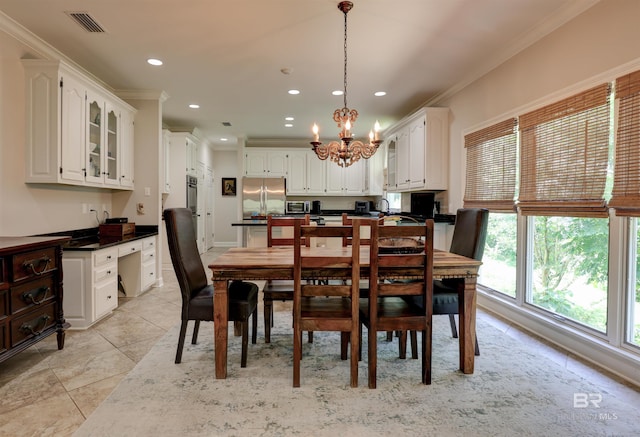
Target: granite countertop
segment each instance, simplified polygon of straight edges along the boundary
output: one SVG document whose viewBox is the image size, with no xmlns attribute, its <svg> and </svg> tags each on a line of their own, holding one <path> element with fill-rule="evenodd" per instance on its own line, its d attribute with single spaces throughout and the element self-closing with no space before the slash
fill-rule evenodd
<svg viewBox="0 0 640 437">
<path fill-rule="evenodd" d="M 99 236 L 99 227 L 66 231 L 48 234 L 45 236 L 68 236 L 72 238 L 63 246 L 63 250 L 94 251 L 141 239 L 158 234 L 158 226 L 152 225 L 136 225 L 134 234 L 122 236 Z"/>
</svg>

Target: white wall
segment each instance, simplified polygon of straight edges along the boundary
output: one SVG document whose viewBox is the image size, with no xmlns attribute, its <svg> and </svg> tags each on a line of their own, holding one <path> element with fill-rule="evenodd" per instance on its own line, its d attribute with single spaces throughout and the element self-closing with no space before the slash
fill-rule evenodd
<svg viewBox="0 0 640 437">
<path fill-rule="evenodd" d="M 238 240 L 238 228 L 231 227 L 231 223 L 241 220 L 238 216 L 238 209 L 241 204 L 242 195 L 240 182 L 241 176 L 241 169 L 238 162 L 238 153 L 235 151 L 214 151 L 212 155 L 213 160 L 214 178 L 214 225 L 215 239 L 214 246 L 219 247 L 236 247 Z M 237 192 L 236 196 L 222 196 L 221 178 L 233 177 L 237 178 Z"/>
<path fill-rule="evenodd" d="M 25 150 L 26 134 L 25 101 L 26 103 L 24 73 L 20 58 L 30 52 L 4 33 L 0 32 L 0 236 L 19 236 L 95 227 L 97 224 L 94 213 L 82 214 L 82 203 L 92 204 L 101 211 L 103 204 L 112 212 L 112 198 L 109 190 L 98 190 L 79 187 L 25 184 Z"/>
<path fill-rule="evenodd" d="M 640 2 L 636 0 L 603 0 L 573 20 L 506 62 L 448 99 L 436 102 L 438 106 L 448 106 L 451 110 L 450 151 L 450 182 L 449 199 L 451 212 L 462 206 L 464 187 L 465 153 L 463 135 L 479 124 L 485 124 L 490 120 L 499 121 L 505 117 L 519 114 L 518 109 L 579 83 L 588 80 L 617 67 L 640 58 L 640 27 L 637 22 L 640 15 Z"/>
</svg>

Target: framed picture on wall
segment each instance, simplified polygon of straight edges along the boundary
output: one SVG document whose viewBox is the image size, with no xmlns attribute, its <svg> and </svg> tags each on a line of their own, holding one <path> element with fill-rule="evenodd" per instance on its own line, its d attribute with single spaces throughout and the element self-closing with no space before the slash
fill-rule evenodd
<svg viewBox="0 0 640 437">
<path fill-rule="evenodd" d="M 236 196 L 236 178 L 222 178 L 222 195 L 225 196 Z"/>
</svg>

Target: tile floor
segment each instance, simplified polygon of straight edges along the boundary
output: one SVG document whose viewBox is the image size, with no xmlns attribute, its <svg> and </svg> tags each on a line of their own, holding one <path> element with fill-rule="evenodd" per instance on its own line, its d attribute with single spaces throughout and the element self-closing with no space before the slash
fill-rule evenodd
<svg viewBox="0 0 640 437">
<path fill-rule="evenodd" d="M 85 331 L 67 331 L 65 349 L 57 351 L 55 336 L 51 336 L 18 355 L 0 364 L 0 435 L 25 436 L 70 436 L 142 358 L 165 332 L 180 321 L 180 293 L 173 272 L 163 271 L 164 286 L 150 290 L 136 298 L 120 298 L 118 310 Z M 544 355 L 568 369 L 585 377 L 608 391 L 636 402 L 640 389 L 629 385 L 618 378 L 591 366 L 579 359 L 532 336 L 487 312 L 478 309 L 478 317 L 486 320 L 507 334 L 535 347 Z M 227 249 L 212 249 L 202 256 L 205 264 Z"/>
</svg>

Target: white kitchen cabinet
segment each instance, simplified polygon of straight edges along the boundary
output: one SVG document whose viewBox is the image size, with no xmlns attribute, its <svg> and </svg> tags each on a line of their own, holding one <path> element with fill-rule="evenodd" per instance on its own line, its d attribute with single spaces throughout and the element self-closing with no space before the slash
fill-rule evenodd
<svg viewBox="0 0 640 437">
<path fill-rule="evenodd" d="M 122 150 L 129 150 L 134 145 L 122 143 L 132 141 L 132 135 L 122 135 L 121 114 L 126 111 L 128 119 L 133 122 L 135 110 L 124 102 L 61 61 L 23 60 L 25 72 L 27 119 L 27 142 L 25 150 L 26 182 L 70 184 L 103 188 L 132 189 L 133 169 L 123 178 L 120 154 Z M 126 179 L 124 185 L 120 179 Z"/>
<path fill-rule="evenodd" d="M 366 160 L 362 159 L 347 167 L 341 167 L 333 162 L 327 162 L 326 167 L 326 189 L 325 194 L 330 195 L 361 195 L 366 194 L 366 172 L 368 168 Z"/>
<path fill-rule="evenodd" d="M 200 143 L 190 136 L 185 137 L 186 155 L 186 174 L 191 176 L 198 177 L 197 171 L 198 165 L 199 144 Z"/>
<path fill-rule="evenodd" d="M 121 118 L 120 128 L 121 132 L 121 137 L 119 155 L 119 161 L 120 187 L 133 189 L 134 185 L 134 116 L 130 111 L 122 110 L 120 114 Z"/>
<path fill-rule="evenodd" d="M 400 122 L 397 126 L 393 127 L 387 138 L 387 187 L 389 191 L 444 190 L 448 189 L 448 108 L 423 108 Z"/>
<path fill-rule="evenodd" d="M 169 194 L 171 191 L 171 140 L 170 131 L 164 128 L 162 137 L 163 141 L 162 166 L 162 174 L 163 178 L 162 183 L 162 194 Z"/>
<path fill-rule="evenodd" d="M 118 249 L 114 247 L 93 251 L 75 251 L 65 249 L 63 257 L 63 269 L 65 273 L 65 298 L 63 302 L 64 311 L 66 320 L 71 324 L 71 329 L 85 329 L 113 311 L 118 305 Z"/>
<path fill-rule="evenodd" d="M 309 195 L 307 194 L 321 195 L 325 193 L 326 161 L 319 160 L 312 150 L 293 150 L 288 152 L 287 191 L 287 195 Z"/>
<path fill-rule="evenodd" d="M 248 147 L 245 151 L 245 176 L 254 177 L 287 177 L 288 164 L 287 151 L 278 149 L 262 149 L 254 150 Z"/>
</svg>

